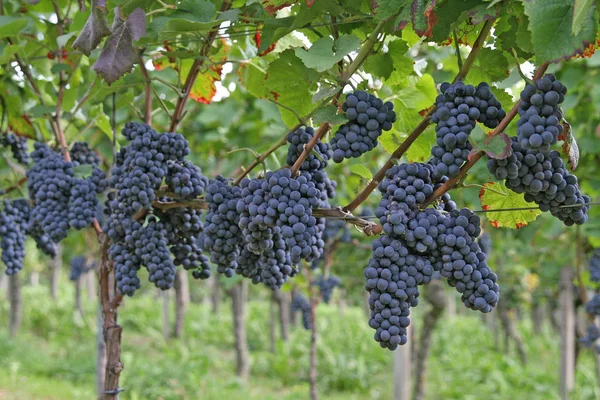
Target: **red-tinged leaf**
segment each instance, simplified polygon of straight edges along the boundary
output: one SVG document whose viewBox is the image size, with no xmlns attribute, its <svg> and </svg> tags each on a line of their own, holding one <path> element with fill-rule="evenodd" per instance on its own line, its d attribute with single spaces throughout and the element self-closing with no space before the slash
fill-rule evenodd
<svg viewBox="0 0 600 400">
<path fill-rule="evenodd" d="M 563 142 L 562 149 L 564 154 L 568 155 L 568 162 L 570 166 L 570 170 L 573 171 L 577 168 L 579 162 L 580 156 L 579 148 L 576 140 L 573 134 L 571 125 L 565 119 L 562 124 L 564 128 L 563 132 L 560 138 Z"/>
<path fill-rule="evenodd" d="M 164 56 L 160 54 L 155 54 L 152 58 L 152 63 L 154 67 L 157 71 L 160 71 L 170 67 L 171 67 L 175 68 L 176 64 L 171 62 L 168 57 Z"/>
<path fill-rule="evenodd" d="M 216 72 L 213 70 L 208 70 L 212 73 L 208 73 L 199 74 L 190 92 L 189 97 L 197 102 L 206 104 L 210 104 L 216 93 L 216 89 L 215 82 L 220 80 L 220 74 L 216 76 Z"/>
<path fill-rule="evenodd" d="M 274 15 L 278 10 L 282 9 L 291 5 L 295 2 L 287 0 L 266 0 L 262 2 L 262 4 L 264 8 L 270 15 Z"/>
<path fill-rule="evenodd" d="M 262 57 L 268 54 L 274 50 L 276 46 L 277 42 L 274 42 L 266 49 L 257 55 L 260 57 Z"/>
<path fill-rule="evenodd" d="M 421 37 L 431 37 L 433 29 L 439 20 L 437 15 L 434 10 L 437 0 L 414 0 L 411 6 L 411 19 L 415 33 Z"/>
<path fill-rule="evenodd" d="M 35 130 L 32 123 L 29 118 L 25 115 L 18 116 L 14 116 L 8 115 L 9 130 L 15 133 L 20 136 L 27 137 L 31 139 L 36 139 Z"/>
<path fill-rule="evenodd" d="M 259 29 L 260 28 L 257 28 L 254 35 L 254 40 L 257 48 L 260 48 L 261 41 L 261 37 L 262 35 Z"/>
<path fill-rule="evenodd" d="M 275 101 L 278 101 L 280 95 L 279 94 L 279 93 L 273 91 L 269 92 L 272 94 Z"/>
<path fill-rule="evenodd" d="M 496 159 L 504 159 L 512 155 L 512 151 L 511 138 L 505 133 L 503 132 L 494 136 L 486 136 L 483 141 L 474 144 L 473 148 L 468 157 L 470 160 L 473 155 L 480 151 L 484 151 L 490 157 Z"/>
<path fill-rule="evenodd" d="M 525 201 L 524 194 L 518 194 L 508 189 L 503 182 L 490 182 L 485 184 L 481 190 L 479 195 L 481 202 L 482 209 L 487 211 L 486 216 L 491 224 L 495 227 L 508 227 L 517 229 L 524 226 L 533 221 L 542 213 L 539 208 L 523 210 L 518 209 L 525 208 L 535 207 L 534 203 L 529 203 Z M 512 209 L 509 211 L 501 211 L 499 210 Z"/>
<path fill-rule="evenodd" d="M 306 0 L 306 3 L 307 7 L 310 7 L 308 8 L 312 7 L 313 3 L 314 5 L 315 0 Z"/>
</svg>

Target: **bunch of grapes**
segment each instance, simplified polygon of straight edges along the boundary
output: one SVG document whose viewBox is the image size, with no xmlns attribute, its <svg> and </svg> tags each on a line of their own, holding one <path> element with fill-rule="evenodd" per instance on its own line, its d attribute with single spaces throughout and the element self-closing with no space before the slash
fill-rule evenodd
<svg viewBox="0 0 600 400">
<path fill-rule="evenodd" d="M 7 134 L 0 136 L 0 144 L 1 146 L 10 148 L 12 154 L 15 159 L 18 162 L 24 165 L 29 165 L 30 161 L 30 157 L 28 151 L 27 138 L 17 135 L 13 133 L 7 133 Z"/>
<path fill-rule="evenodd" d="M 6 264 L 6 275 L 13 275 L 20 271 L 23 267 L 23 262 L 25 255 L 25 248 L 26 234 L 30 213 L 30 208 L 26 199 L 17 199 L 15 200 L 3 200 L 3 208 L 0 212 L 0 247 L 2 251 L 1 259 Z"/>
<path fill-rule="evenodd" d="M 211 180 L 206 190 L 205 199 L 209 207 L 206 217 L 205 233 L 203 237 L 203 248 L 210 251 L 212 262 L 217 265 L 217 271 L 230 277 L 234 271 L 238 268 L 237 262 L 242 246 L 243 240 L 240 227 L 238 226 L 240 218 L 236 210 L 237 203 L 241 198 L 241 188 L 238 186 L 233 186 L 230 181 L 221 176 L 217 176 L 214 180 Z"/>
<path fill-rule="evenodd" d="M 596 315 L 600 316 L 600 295 L 598 294 L 597 294 L 588 301 L 585 305 L 585 310 L 590 314 Z"/>
<path fill-rule="evenodd" d="M 506 186 L 517 193 L 525 193 L 525 201 L 537 203 L 542 211 L 548 211 L 568 226 L 586 223 L 588 216 L 590 198 L 582 193 L 578 185 L 577 177 L 569 172 L 558 151 L 550 151 L 550 145 L 555 143 L 563 129 L 559 122 L 563 117 L 558 105 L 563 99 L 566 88 L 551 75 L 547 75 L 533 85 L 528 85 L 521 94 L 521 101 L 519 110 L 520 116 L 517 129 L 518 137 L 512 139 L 512 155 L 504 160 L 489 159 L 487 166 L 496 179 L 505 180 Z"/>
<path fill-rule="evenodd" d="M 435 170 L 438 175 L 452 177 L 456 176 L 472 149 L 469 136 L 478 121 L 491 128 L 496 127 L 506 114 L 486 83 L 479 84 L 477 88 L 471 85 L 465 85 L 462 81 L 454 84 L 446 83 L 441 84 L 441 93 L 436 99 L 436 109 L 431 119 L 436 125 L 436 145 L 432 149 L 432 156 L 431 163 L 435 166 Z"/>
<path fill-rule="evenodd" d="M 373 95 L 363 91 L 358 90 L 346 95 L 346 100 L 342 105 L 342 109 L 345 113 L 349 121 L 341 126 L 331 140 L 331 147 L 333 151 L 333 160 L 337 163 L 341 162 L 345 158 L 356 158 L 373 149 L 377 146 L 379 137 L 385 129 L 386 132 L 391 129 L 393 124 L 396 120 L 396 115 L 393 109 L 393 103 L 389 102 L 384 102 Z"/>
<path fill-rule="evenodd" d="M 115 275 L 120 292 L 131 296 L 141 285 L 136 273 L 143 265 L 148 269 L 151 282 L 164 291 L 174 283 L 176 265 L 182 265 L 184 269 L 192 271 L 193 278 L 206 279 L 211 275 L 207 257 L 202 252 L 200 241 L 203 230 L 200 211 L 185 207 L 172 208 L 164 211 L 152 208 L 152 203 L 156 198 L 155 190 L 159 189 L 164 178 L 169 184 L 171 189 L 183 197 L 203 195 L 207 181 L 201 174 L 199 169 L 184 159 L 189 153 L 189 144 L 182 135 L 173 133 L 158 134 L 147 125 L 129 122 L 121 132 L 130 142 L 128 146 L 123 146 L 117 156 L 116 165 L 113 169 L 110 184 L 115 191 L 109 194 L 104 213 L 109 215 L 105 225 L 105 231 L 112 241 L 108 254 L 115 264 Z M 162 198 L 162 202 L 169 202 L 170 198 Z M 143 207 L 147 211 L 138 215 Z"/>
<path fill-rule="evenodd" d="M 550 73 L 533 84 L 528 84 L 523 90 L 520 95 L 521 99 L 519 107 L 519 112 L 520 118 L 518 122 L 518 140 L 523 149 L 536 149 L 542 152 L 548 152 L 551 146 L 557 142 L 559 136 L 563 131 L 563 127 L 560 123 L 562 117 L 562 113 L 559 106 L 564 100 L 567 88 Z"/>
<path fill-rule="evenodd" d="M 51 241 L 48 235 L 38 226 L 29 224 L 27 231 L 27 233 L 36 243 L 36 247 L 44 253 L 52 258 L 55 258 L 58 252 L 57 245 Z"/>
<path fill-rule="evenodd" d="M 370 326 L 376 330 L 375 338 L 383 348 L 394 349 L 407 341 L 406 330 L 410 322 L 410 308 L 418 304 L 418 286 L 429 283 L 436 271 L 462 294 L 462 300 L 467 307 L 484 312 L 489 312 L 499 299 L 499 289 L 496 276 L 487 266 L 484 254 L 475 240 L 480 235 L 479 218 L 467 209 L 458 210 L 447 194 L 442 196 L 436 207 L 421 210 L 420 206 L 447 177 L 438 177 L 430 164 L 413 163 L 394 166 L 387 171 L 384 179 L 379 185 L 382 198 L 375 212 L 383 228 L 384 235 L 372 243 L 372 257 L 364 273 L 367 280 L 366 288 L 370 293 L 369 303 L 371 310 Z"/>
<path fill-rule="evenodd" d="M 92 150 L 87 142 L 75 142 L 72 146 L 69 153 L 72 161 L 78 163 L 82 165 L 86 165 L 99 166 L 101 161 L 98 155 Z"/>
<path fill-rule="evenodd" d="M 200 168 L 196 166 L 192 163 L 186 160 L 182 162 L 176 162 L 170 159 L 167 164 L 168 171 L 166 176 L 165 181 L 169 188 L 182 198 L 187 199 L 198 197 L 203 195 L 208 184 L 208 179 L 202 175 Z"/>
<path fill-rule="evenodd" d="M 307 298 L 300 293 L 296 293 L 293 297 L 291 307 L 293 313 L 300 311 L 302 314 L 302 319 L 303 327 L 307 330 L 311 330 L 313 322 L 311 315 L 311 305 Z"/>
<path fill-rule="evenodd" d="M 579 341 L 581 343 L 586 347 L 591 348 L 589 347 L 594 347 L 596 352 L 600 353 L 600 345 L 595 345 L 595 343 L 600 337 L 600 331 L 596 325 L 592 323 L 592 324 L 588 325 L 586 332 L 586 335 L 580 338 Z"/>
<path fill-rule="evenodd" d="M 73 163 L 65 161 L 61 155 L 55 152 L 44 143 L 36 143 L 32 155 L 34 164 L 27 172 L 29 193 L 34 205 L 31 211 L 31 223 L 44 231 L 53 243 L 57 243 L 66 237 L 69 229 L 69 200 L 73 183 Z"/>
<path fill-rule="evenodd" d="M 73 178 L 70 192 L 68 217 L 70 226 L 78 230 L 88 227 L 92 222 L 96 215 L 99 203 L 97 195 L 106 190 L 107 184 L 106 175 L 101 169 L 94 167 L 91 175 L 85 178 Z"/>
<path fill-rule="evenodd" d="M 482 252 L 487 256 L 489 256 L 491 252 L 492 248 L 492 242 L 491 237 L 488 233 L 484 233 L 478 238 L 477 242 L 479 245 Z"/>
<path fill-rule="evenodd" d="M 73 281 L 77 281 L 83 275 L 95 268 L 95 263 L 87 263 L 85 257 L 81 256 L 76 256 L 71 259 L 70 264 L 70 269 L 69 280 Z"/>
<path fill-rule="evenodd" d="M 322 299 L 327 305 L 330 301 L 333 293 L 333 289 L 339 286 L 341 282 L 339 278 L 335 276 L 331 275 L 327 277 L 320 275 L 313 280 L 312 285 L 317 286 L 321 294 Z"/>
<path fill-rule="evenodd" d="M 590 278 L 592 282 L 600 282 L 600 249 L 595 249 L 590 259 L 589 264 Z"/>
</svg>

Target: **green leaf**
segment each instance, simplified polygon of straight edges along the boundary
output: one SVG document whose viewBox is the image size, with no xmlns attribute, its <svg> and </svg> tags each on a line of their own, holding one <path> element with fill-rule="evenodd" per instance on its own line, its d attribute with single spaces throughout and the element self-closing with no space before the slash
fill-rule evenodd
<svg viewBox="0 0 600 400">
<path fill-rule="evenodd" d="M 212 2 L 203 0 L 202 1 L 194 0 L 183 0 L 177 5 L 177 11 L 170 15 L 174 18 L 180 18 L 200 22 L 207 22 L 213 19 L 216 11 L 215 6 Z"/>
<path fill-rule="evenodd" d="M 103 111 L 101 111 L 96 118 L 96 127 L 98 127 L 112 142 L 113 134 L 112 129 L 109 118 L 108 117 Z"/>
<path fill-rule="evenodd" d="M 467 83 L 477 84 L 480 82 L 491 82 L 504 80 L 509 74 L 509 64 L 508 60 L 502 51 L 489 48 L 482 48 L 477 60 L 477 64 L 473 66 L 466 80 Z"/>
<path fill-rule="evenodd" d="M 319 125 L 326 122 L 332 124 L 340 124 L 346 122 L 348 120 L 344 113 L 338 115 L 337 111 L 337 107 L 330 104 L 317 110 L 313 116 L 313 121 L 314 125 Z"/>
<path fill-rule="evenodd" d="M 406 157 L 409 162 L 425 162 L 430 158 L 431 154 L 431 148 L 433 144 L 435 144 L 436 139 L 435 134 L 435 129 L 431 124 L 411 145 L 406 153 Z"/>
<path fill-rule="evenodd" d="M 272 44 L 292 31 L 292 26 L 294 22 L 295 18 L 293 17 L 287 17 L 285 18 L 267 19 L 264 24 L 261 34 L 261 43 L 258 49 L 258 53 L 261 53 L 269 48 Z"/>
<path fill-rule="evenodd" d="M 367 180 L 371 180 L 373 177 L 372 173 L 367 167 L 362 164 L 354 164 L 349 167 L 349 168 L 352 173 L 361 177 Z"/>
<path fill-rule="evenodd" d="M 360 46 L 360 39 L 353 35 L 343 35 L 334 42 L 332 38 L 326 37 L 320 39 L 313 43 L 308 52 L 302 48 L 295 48 L 295 55 L 302 60 L 307 67 L 315 69 L 320 73 L 327 70 L 343 59 L 343 57 Z"/>
<path fill-rule="evenodd" d="M 483 210 L 498 210 L 510 208 L 522 208 L 535 206 L 534 203 L 528 203 L 524 198 L 524 194 L 518 194 L 508 189 L 503 182 L 490 182 L 485 184 L 483 189 L 480 192 L 480 197 Z M 527 225 L 536 219 L 542 212 L 538 209 L 532 210 L 522 210 L 497 212 L 489 211 L 485 214 L 491 225 L 497 228 L 502 227 L 519 228 Z"/>
<path fill-rule="evenodd" d="M 595 41 L 597 26 L 593 13 L 587 13 L 582 19 L 580 32 L 576 35 L 573 34 L 572 23 L 574 16 L 574 2 L 570 0 L 528 0 L 524 2 L 525 12 L 528 16 L 530 21 L 528 29 L 531 31 L 533 48 L 538 62 L 555 61 L 562 59 L 567 59 L 577 54 L 582 54 L 586 47 Z"/>
<path fill-rule="evenodd" d="M 400 10 L 406 6 L 410 6 L 412 0 L 400 0 L 402 1 L 394 0 L 379 0 L 375 3 L 378 5 L 375 11 L 375 20 L 380 21 L 384 20 L 400 12 Z"/>
<path fill-rule="evenodd" d="M 452 28 L 461 21 L 460 16 L 464 12 L 475 8 L 481 4 L 481 0 L 463 0 L 459 1 L 448 1 L 441 4 L 436 10 L 439 20 L 433 29 L 433 33 L 432 40 L 438 43 L 444 42 L 450 35 Z"/>
<path fill-rule="evenodd" d="M 253 66 L 246 66 L 243 71 L 242 82 L 255 97 L 272 99 L 294 110 L 301 116 L 307 115 L 314 108 L 311 90 L 315 90 L 314 86 L 318 79 L 318 74 L 313 70 L 306 67 L 300 59 L 295 56 L 294 51 L 290 49 L 282 52 L 278 58 L 271 62 L 266 75 Z M 292 126 L 298 122 L 294 113 L 279 107 L 285 125 Z"/>
<path fill-rule="evenodd" d="M 474 154 L 479 151 L 485 151 L 488 156 L 495 159 L 505 159 L 511 155 L 512 151 L 511 138 L 507 134 L 503 132 L 499 134 L 494 136 L 487 136 L 481 141 L 473 145 L 473 149 L 470 154 Z"/>
<path fill-rule="evenodd" d="M 93 165 L 87 164 L 82 164 L 74 167 L 73 166 L 73 170 L 75 178 L 80 178 L 80 179 L 88 177 L 92 172 L 94 167 Z"/>
<path fill-rule="evenodd" d="M 392 57 L 389 52 L 387 53 L 379 53 L 369 56 L 364 64 L 365 71 L 377 77 L 380 77 L 386 80 L 390 77 L 394 69 Z"/>
<path fill-rule="evenodd" d="M 56 108 L 52 106 L 39 104 L 35 106 L 28 110 L 28 112 L 32 117 L 36 118 L 40 118 L 46 116 L 51 116 L 56 110 Z"/>
<path fill-rule="evenodd" d="M 219 21 L 199 22 L 191 21 L 187 19 L 176 18 L 176 19 L 167 18 L 167 19 L 161 21 L 165 24 L 160 29 L 158 34 L 160 41 L 167 41 L 175 39 L 178 35 L 185 34 L 196 34 L 207 31 L 220 23 Z"/>
<path fill-rule="evenodd" d="M 590 13 L 594 0 L 575 0 L 574 4 L 574 8 L 572 26 L 572 31 L 573 35 L 577 36 L 581 31 L 587 17 Z"/>
<path fill-rule="evenodd" d="M 2 53 L 0 56 L 0 64 L 3 64 L 7 63 L 13 59 L 13 58 L 16 53 L 21 53 L 23 49 L 24 51 L 25 46 L 24 44 L 20 44 L 18 45 L 15 44 L 11 45 L 7 45 L 3 47 Z"/>
<path fill-rule="evenodd" d="M 313 104 L 318 102 L 324 99 L 332 96 L 339 90 L 338 88 L 334 88 L 327 86 L 322 86 L 313 96 L 312 100 Z"/>
<path fill-rule="evenodd" d="M 0 38 L 11 37 L 17 35 L 27 27 L 28 23 L 28 19 L 1 15 L 0 18 Z"/>
<path fill-rule="evenodd" d="M 59 49 L 61 49 L 64 47 L 71 37 L 72 37 L 77 33 L 75 32 L 70 32 L 70 33 L 59 36 L 56 38 L 56 42 Z"/>
<path fill-rule="evenodd" d="M 414 74 L 414 60 L 407 55 L 408 49 L 407 43 L 403 40 L 394 40 L 388 44 L 388 53 L 392 60 L 392 66 L 393 70 L 389 77 L 385 81 L 387 85 L 397 88 L 405 87 L 408 83 L 408 77 Z"/>
<path fill-rule="evenodd" d="M 57 74 L 62 71 L 70 72 L 73 69 L 67 64 L 59 63 L 52 65 L 51 71 L 53 74 Z"/>
<path fill-rule="evenodd" d="M 434 10 L 437 0 L 414 0 L 412 4 L 411 11 L 413 27 L 414 30 L 419 36 L 432 37 L 432 32 L 439 20 L 437 13 Z M 457 2 L 452 2 L 454 6 Z"/>
</svg>

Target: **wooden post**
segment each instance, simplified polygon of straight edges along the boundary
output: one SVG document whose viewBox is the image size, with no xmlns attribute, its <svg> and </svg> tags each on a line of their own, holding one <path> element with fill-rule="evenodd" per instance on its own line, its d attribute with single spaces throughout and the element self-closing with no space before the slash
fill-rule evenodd
<svg viewBox="0 0 600 400">
<path fill-rule="evenodd" d="M 392 352 L 393 362 L 394 400 L 410 400 L 411 396 L 411 348 L 409 343 L 402 346 L 399 346 L 396 350 Z M 411 324 L 408 329 L 408 338 L 409 342 L 412 340 L 412 327 L 415 321 L 411 318 Z"/>
<path fill-rule="evenodd" d="M 249 357 L 247 344 L 246 327 L 246 306 L 248 287 L 248 280 L 244 279 L 230 290 L 232 300 L 233 326 L 234 331 L 236 358 L 236 373 L 242 380 L 247 381 L 249 376 Z"/>
<path fill-rule="evenodd" d="M 169 310 L 169 294 L 167 290 L 163 290 L 165 291 L 161 291 L 162 304 L 163 334 L 163 338 L 167 339 L 170 337 Z"/>
<path fill-rule="evenodd" d="M 560 346 L 561 352 L 560 377 L 560 394 L 562 400 L 567 400 L 569 397 L 569 393 L 574 387 L 575 337 L 575 316 L 573 286 L 573 273 L 571 267 L 563 267 L 560 272 L 560 297 L 559 302 L 561 315 L 560 322 L 561 342 Z"/>
<path fill-rule="evenodd" d="M 13 275 L 9 276 L 9 288 L 10 308 L 9 331 L 9 335 L 12 337 L 16 337 L 21 323 L 22 309 L 21 297 L 20 276 L 18 273 Z"/>
<path fill-rule="evenodd" d="M 50 284 L 51 296 L 53 300 L 56 300 L 58 295 L 58 290 L 59 286 L 61 269 L 62 265 L 62 245 L 58 243 L 57 248 L 57 254 L 55 258 L 50 261 L 51 269 L 51 280 Z"/>
<path fill-rule="evenodd" d="M 176 272 L 174 285 L 175 293 L 175 316 L 174 337 L 178 338 L 183 335 L 184 326 L 186 309 L 189 302 L 189 286 L 187 278 L 187 271 L 181 269 Z"/>
</svg>

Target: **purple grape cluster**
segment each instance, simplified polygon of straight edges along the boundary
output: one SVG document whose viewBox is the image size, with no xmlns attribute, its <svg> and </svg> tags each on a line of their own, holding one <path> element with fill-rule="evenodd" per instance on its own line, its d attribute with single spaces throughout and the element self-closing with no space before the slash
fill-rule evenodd
<svg viewBox="0 0 600 400">
<path fill-rule="evenodd" d="M 10 148 L 12 154 L 14 159 L 18 162 L 24 165 L 29 165 L 30 161 L 29 151 L 28 153 L 27 138 L 25 137 L 19 136 L 13 133 L 7 133 L 7 134 L 0 136 L 0 145 L 4 147 Z"/>
<path fill-rule="evenodd" d="M 342 109 L 345 113 L 349 121 L 341 126 L 335 134 L 330 143 L 333 151 L 333 159 L 337 164 L 347 158 L 358 158 L 363 154 L 373 149 L 377 146 L 379 137 L 383 131 L 389 131 L 396 120 L 396 114 L 393 110 L 393 103 L 389 102 L 384 102 L 373 95 L 363 91 L 358 90 L 346 95 L 346 100 L 342 105 Z"/>
<path fill-rule="evenodd" d="M 0 247 L 2 251 L 1 259 L 6 266 L 6 275 L 13 275 L 20 271 L 23 267 L 23 262 L 25 255 L 25 247 L 26 235 L 30 214 L 30 208 L 26 199 L 16 199 L 14 200 L 5 200 L 1 203 L 3 208 L 0 212 Z"/>
</svg>

